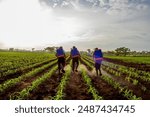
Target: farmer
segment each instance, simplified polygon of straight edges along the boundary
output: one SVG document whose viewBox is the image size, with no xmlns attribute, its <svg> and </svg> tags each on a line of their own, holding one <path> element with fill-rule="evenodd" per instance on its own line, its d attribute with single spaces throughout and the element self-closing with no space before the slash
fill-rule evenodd
<svg viewBox="0 0 150 117">
<path fill-rule="evenodd" d="M 65 73 L 64 66 L 65 68 L 65 60 L 66 56 L 62 46 L 60 46 L 56 51 L 56 56 L 58 59 L 58 66 L 59 74 L 61 73 L 59 72 Z"/>
<path fill-rule="evenodd" d="M 77 73 L 78 72 L 77 67 L 78 69 L 79 63 L 80 54 L 78 50 L 74 45 L 72 49 L 71 48 L 71 53 L 70 53 L 72 60 L 72 69 L 74 73 L 74 69 Z"/>
<path fill-rule="evenodd" d="M 103 58 L 103 54 L 101 50 L 102 49 L 95 48 L 95 50 L 93 54 L 93 58 L 95 63 L 95 67 L 97 76 L 100 75 L 102 75 L 101 71 L 100 67 L 101 69 L 101 65 Z"/>
</svg>

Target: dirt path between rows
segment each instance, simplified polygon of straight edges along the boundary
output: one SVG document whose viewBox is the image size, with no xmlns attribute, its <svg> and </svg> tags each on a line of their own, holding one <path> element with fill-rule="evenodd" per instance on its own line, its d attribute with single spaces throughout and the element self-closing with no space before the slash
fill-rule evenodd
<svg viewBox="0 0 150 117">
<path fill-rule="evenodd" d="M 33 100 L 46 100 L 51 99 L 56 95 L 58 86 L 61 80 L 61 77 L 58 77 L 58 74 L 56 73 L 54 74 L 48 79 L 43 83 L 40 85 L 39 86 L 37 89 L 31 92 L 30 93 L 30 97 L 29 95 L 28 99 Z"/>
<path fill-rule="evenodd" d="M 83 79 L 80 72 L 76 73 L 71 73 L 71 76 L 65 88 L 64 93 L 65 93 L 64 100 L 89 100 L 93 99 L 92 95 L 88 93 L 88 87 L 83 80 Z"/>
</svg>

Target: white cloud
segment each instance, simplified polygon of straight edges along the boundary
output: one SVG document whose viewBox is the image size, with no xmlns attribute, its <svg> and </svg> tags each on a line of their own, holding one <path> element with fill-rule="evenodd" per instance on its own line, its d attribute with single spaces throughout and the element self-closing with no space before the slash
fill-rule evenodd
<svg viewBox="0 0 150 117">
<path fill-rule="evenodd" d="M 69 48 L 73 45 L 79 46 L 82 49 L 98 47 L 99 46 L 106 50 L 116 48 L 124 45 L 132 48 L 139 49 L 150 49 L 147 43 L 148 43 L 150 37 L 149 33 L 150 29 L 149 17 L 150 19 L 150 5 L 146 4 L 146 0 L 128 0 L 100 0 L 99 6 L 93 8 L 94 3 L 89 7 L 82 6 L 85 4 L 80 5 L 80 0 L 59 0 L 59 4 L 52 2 L 50 4 L 49 0 L 8 0 L 0 4 L 0 13 L 1 17 L 0 22 L 0 42 L 3 42 L 8 47 L 33 47 L 42 47 L 52 45 L 58 45 L 60 44 L 65 45 L 66 48 Z M 134 46 L 134 41 L 136 43 Z"/>
<path fill-rule="evenodd" d="M 6 47 L 29 47 L 41 45 L 45 45 L 49 44 L 54 45 L 63 41 L 64 42 L 70 40 L 70 38 L 68 38 L 77 32 L 81 30 L 79 29 L 82 27 L 76 18 L 72 18 L 60 17 L 55 16 L 51 10 L 52 9 L 46 9 L 40 6 L 41 5 L 37 2 L 39 1 L 31 0 L 7 0 L 4 4 L 0 4 L 0 13 L 1 17 L 0 22 L 1 27 L 0 28 L 0 39 L 5 43 Z"/>
</svg>

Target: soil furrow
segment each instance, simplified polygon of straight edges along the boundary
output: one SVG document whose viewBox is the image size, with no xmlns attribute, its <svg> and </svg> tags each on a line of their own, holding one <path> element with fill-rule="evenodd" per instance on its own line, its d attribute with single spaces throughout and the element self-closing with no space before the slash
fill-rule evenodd
<svg viewBox="0 0 150 117">
<path fill-rule="evenodd" d="M 103 100 L 125 100 L 127 99 L 118 92 L 120 91 L 113 88 L 113 87 L 103 80 L 102 80 L 100 76 L 98 77 L 96 77 L 96 73 L 93 71 L 89 71 L 85 65 L 84 66 L 84 67 L 86 70 L 88 74 L 91 79 L 93 87 L 95 87 L 95 88 L 98 92 L 99 96 L 101 96 L 105 99 Z"/>
<path fill-rule="evenodd" d="M 145 91 L 142 90 L 141 86 L 137 85 L 133 85 L 132 83 L 125 80 L 125 78 L 121 77 L 116 77 L 103 70 L 102 69 L 102 74 L 106 75 L 110 77 L 115 81 L 119 83 L 122 87 L 126 87 L 131 90 L 133 91 L 133 93 L 139 97 L 142 97 L 142 99 L 146 100 L 150 99 L 150 91 L 149 90 Z"/>
<path fill-rule="evenodd" d="M 2 94 L 0 95 L 0 99 L 5 99 L 3 100 L 7 99 L 5 100 L 10 99 L 10 97 L 13 99 L 15 99 L 17 95 L 17 93 L 21 91 L 25 88 L 31 85 L 33 81 L 40 77 L 47 72 L 50 71 L 53 66 L 57 64 L 56 63 L 52 65 L 48 68 L 40 72 L 34 76 L 26 79 L 27 80 L 24 80 L 20 82 L 13 87 L 7 90 Z"/>
<path fill-rule="evenodd" d="M 51 98 L 55 96 L 57 92 L 57 88 L 60 82 L 61 78 L 57 76 L 59 75 L 55 73 L 56 74 L 54 74 L 48 79 L 46 81 L 40 85 L 39 86 L 38 88 L 31 92 L 30 93 L 30 97 L 29 95 L 28 99 L 33 100 L 44 100 L 53 99 Z"/>
<path fill-rule="evenodd" d="M 88 87 L 83 80 L 83 79 L 80 72 L 76 73 L 71 73 L 71 76 L 65 88 L 64 94 L 65 92 L 64 100 L 89 100 L 93 99 L 92 95 L 88 93 Z"/>
</svg>

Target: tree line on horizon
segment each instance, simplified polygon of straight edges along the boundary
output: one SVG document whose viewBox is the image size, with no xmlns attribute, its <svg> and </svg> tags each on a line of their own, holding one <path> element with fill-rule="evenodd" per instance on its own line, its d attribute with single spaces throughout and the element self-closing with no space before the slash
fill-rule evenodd
<svg viewBox="0 0 150 117">
<path fill-rule="evenodd" d="M 130 49 L 126 47 L 120 47 L 118 48 L 114 49 L 116 50 L 109 51 L 105 51 L 103 52 L 105 56 L 106 55 L 119 56 L 132 56 L 130 55 L 135 56 L 150 56 L 150 51 L 133 51 Z M 52 53 L 55 52 L 58 47 L 54 46 L 50 47 L 51 46 L 47 47 L 42 50 L 36 50 L 35 48 L 31 48 L 31 50 L 21 49 L 10 48 L 8 49 L 0 49 L 0 51 L 9 51 L 11 52 L 13 51 L 24 52 L 22 51 L 26 52 L 24 51 L 33 52 L 48 52 Z M 89 48 L 85 51 L 80 51 L 83 53 L 87 53 L 88 55 L 92 55 L 94 51 L 93 49 L 89 49 Z"/>
</svg>

